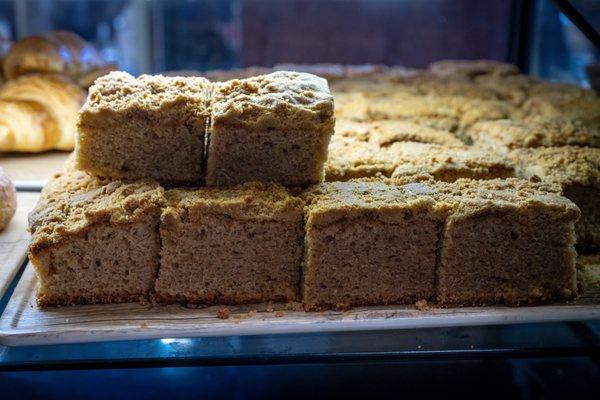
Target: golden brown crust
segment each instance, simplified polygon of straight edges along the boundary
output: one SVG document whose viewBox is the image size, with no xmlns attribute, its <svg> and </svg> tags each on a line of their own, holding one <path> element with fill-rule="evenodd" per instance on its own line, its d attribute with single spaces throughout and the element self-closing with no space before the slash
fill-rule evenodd
<svg viewBox="0 0 600 400">
<path fill-rule="evenodd" d="M 45 74 L 30 74 L 8 82 L 0 88 L 0 99 L 7 100 L 15 100 L 35 102 L 44 108 L 57 124 L 59 129 L 59 134 L 57 138 L 53 137 L 53 132 L 49 131 L 45 133 L 48 137 L 48 143 L 53 143 L 51 147 L 62 150 L 72 150 L 74 146 L 75 129 L 78 113 L 86 98 L 86 93 L 78 86 L 68 79 L 59 75 Z"/>
<path fill-rule="evenodd" d="M 45 188 L 39 201 L 35 208 L 29 215 L 29 228 L 33 236 L 29 251 L 32 257 L 49 246 L 62 243 L 71 237 L 82 234 L 95 224 L 101 222 L 116 226 L 123 224 L 131 224 L 144 219 L 148 214 L 159 214 L 165 201 L 163 189 L 157 184 L 150 181 L 131 183 L 120 181 L 104 181 L 80 171 L 68 171 L 57 175 L 51 183 Z"/>
<path fill-rule="evenodd" d="M 76 150 L 76 163 L 78 168 L 97 175 L 117 179 L 155 179 L 166 185 L 199 185 L 202 180 L 201 163 L 204 155 L 206 126 L 210 111 L 210 94 L 212 85 L 206 79 L 198 77 L 171 77 L 142 75 L 138 79 L 124 72 L 113 72 L 96 80 L 78 118 L 78 136 Z"/>
<path fill-rule="evenodd" d="M 534 209 L 540 205 L 553 210 L 564 219 L 576 221 L 580 215 L 579 209 L 572 201 L 561 195 L 561 190 L 559 186 L 550 183 L 538 182 L 532 182 L 521 179 L 511 178 L 513 179 L 497 179 L 476 181 L 468 179 L 459 179 L 451 184 L 445 183 L 436 183 L 436 193 L 449 202 L 455 202 L 454 217 L 459 218 L 477 213 L 483 208 L 487 211 L 508 206 L 526 209 Z"/>
<path fill-rule="evenodd" d="M 530 96 L 528 100 L 522 105 L 522 112 L 526 121 L 534 120 L 541 117 L 568 120 L 579 120 L 585 123 L 600 124 L 600 98 L 592 91 L 586 90 L 577 86 L 575 89 L 569 91 L 565 90 L 544 92 Z"/>
<path fill-rule="evenodd" d="M 451 182 L 461 178 L 484 179 L 504 178 L 515 177 L 514 164 L 507 157 L 488 152 L 465 148 L 450 148 L 424 143 L 405 142 L 392 144 L 387 151 L 396 155 L 397 165 L 391 177 L 416 175 L 425 173 L 433 176 L 437 180 Z"/>
<path fill-rule="evenodd" d="M 193 102 L 198 103 L 197 112 L 207 117 L 207 112 L 210 101 L 210 94 L 212 86 L 206 79 L 199 77 L 167 77 L 160 75 L 142 75 L 136 78 L 126 72 L 114 71 L 97 79 L 90 89 L 88 98 L 81 111 L 82 114 L 91 113 L 100 113 L 106 111 L 117 112 L 159 110 L 163 107 L 169 107 L 177 103 Z"/>
<path fill-rule="evenodd" d="M 370 137 L 371 141 L 380 147 L 384 148 L 398 142 L 415 142 L 436 144 L 443 145 L 447 147 L 464 147 L 464 143 L 462 142 L 449 132 L 444 130 L 436 129 L 401 120 L 385 120 L 373 122 Z"/>
<path fill-rule="evenodd" d="M 394 212 L 399 209 L 413 208 L 416 210 L 428 208 L 434 209 L 442 217 L 448 209 L 448 204 L 440 202 L 434 206 L 435 190 L 430 182 L 413 182 L 399 185 L 395 181 L 374 179 L 356 179 L 345 182 L 328 182 L 313 186 L 302 194 L 303 198 L 307 203 L 308 225 L 327 225 L 348 217 L 349 214 L 363 216 L 375 212 L 382 220 L 393 223 L 395 218 L 400 217 Z"/>
<path fill-rule="evenodd" d="M 506 120 L 481 122 L 470 128 L 469 133 L 475 145 L 488 147 L 505 152 L 518 148 L 549 147 L 556 147 L 569 145 L 574 146 L 581 146 L 600 147 L 600 126 L 585 124 L 580 121 L 574 121 L 551 119 L 539 119 L 528 123 Z"/>
<path fill-rule="evenodd" d="M 575 184 L 600 188 L 600 149 L 596 148 L 567 146 L 556 147 L 515 150 L 509 154 L 517 163 L 519 176 L 529 179 L 539 179 L 558 184 L 564 187 Z"/>
<path fill-rule="evenodd" d="M 215 84 L 213 92 L 212 113 L 211 125 L 213 129 L 219 126 L 243 126 L 249 128 L 261 129 L 274 124 L 283 118 L 293 120 L 296 129 L 307 127 L 321 126 L 325 122 L 331 119 L 331 125 L 325 126 L 325 130 L 333 130 L 333 98 L 330 93 L 326 80 L 310 74 L 283 71 L 279 71 L 270 74 Z"/>
<path fill-rule="evenodd" d="M 27 100 L 0 100 L 0 151 L 8 151 L 39 152 L 49 150 L 54 148 L 60 140 L 61 132 L 58 123 L 46 108 L 38 102 Z"/>
<path fill-rule="evenodd" d="M 210 188 L 192 189 L 188 190 L 180 189 L 168 190 L 166 194 L 168 205 L 163 211 L 162 222 L 167 224 L 174 219 L 185 219 L 192 222 L 200 222 L 206 213 L 224 215 L 240 220 L 247 220 L 258 221 L 262 220 L 279 221 L 295 221 L 301 213 L 302 203 L 300 199 L 292 196 L 285 187 L 275 184 L 251 182 L 232 187 L 220 189 Z"/>
<path fill-rule="evenodd" d="M 380 175 L 385 176 L 390 176 L 397 164 L 396 159 L 389 153 L 381 150 L 372 143 L 363 141 L 352 136 L 345 136 L 336 134 L 332 138 L 328 148 L 329 155 L 324 167 L 326 181 L 343 181 L 356 178 L 369 177 Z"/>
</svg>

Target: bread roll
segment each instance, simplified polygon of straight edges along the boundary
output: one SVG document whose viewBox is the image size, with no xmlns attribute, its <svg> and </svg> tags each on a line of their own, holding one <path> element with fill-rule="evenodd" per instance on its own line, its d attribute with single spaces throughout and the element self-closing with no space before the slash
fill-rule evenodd
<svg viewBox="0 0 600 400">
<path fill-rule="evenodd" d="M 60 130 L 54 118 L 46 110 L 44 106 L 36 102 L 31 101 L 13 100 L 0 100 L 0 151 L 5 152 L 11 151 L 38 152 L 52 149 L 59 140 L 60 136 Z"/>
<path fill-rule="evenodd" d="M 99 52 L 90 44 L 74 33 L 66 31 L 53 31 L 40 36 L 30 36 L 15 43 L 6 56 L 3 63 L 4 75 L 7 80 L 11 80 L 23 75 L 34 73 L 59 73 L 67 76 L 76 81 L 83 76 L 106 65 Z"/>
<path fill-rule="evenodd" d="M 72 150 L 74 146 L 74 138 L 78 111 L 85 101 L 86 94 L 83 90 L 68 79 L 58 75 L 44 75 L 37 74 L 24 76 L 6 83 L 0 90 L 0 100 L 14 100 L 34 102 L 42 106 L 45 110 L 55 121 L 60 131 L 56 141 L 51 132 L 47 142 L 52 148 L 62 150 Z"/>
<path fill-rule="evenodd" d="M 6 174 L 0 166 L 0 231 L 2 231 L 8 224 L 14 215 L 16 210 L 17 203 L 16 202 L 16 192 L 12 182 L 10 178 Z"/>
</svg>

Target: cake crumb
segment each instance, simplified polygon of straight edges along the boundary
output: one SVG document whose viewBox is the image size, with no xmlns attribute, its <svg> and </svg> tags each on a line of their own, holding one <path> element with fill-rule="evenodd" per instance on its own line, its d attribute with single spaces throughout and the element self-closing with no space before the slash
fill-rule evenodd
<svg viewBox="0 0 600 400">
<path fill-rule="evenodd" d="M 281 310 L 277 310 L 279 311 L 276 311 L 274 315 L 276 316 L 274 317 L 280 318 L 284 316 L 284 312 Z"/>
<path fill-rule="evenodd" d="M 220 307 L 217 313 L 217 317 L 220 319 L 228 319 L 230 315 L 231 312 L 230 312 L 229 308 L 225 307 Z"/>
<path fill-rule="evenodd" d="M 147 328 L 149 327 L 148 322 L 144 320 L 145 321 L 140 321 L 140 328 L 148 329 Z"/>
<path fill-rule="evenodd" d="M 268 312 L 273 312 L 274 310 L 273 304 L 272 303 L 268 303 L 266 310 Z"/>
<path fill-rule="evenodd" d="M 419 311 L 427 311 L 430 309 L 429 305 L 427 301 L 422 299 L 416 302 L 415 305 Z"/>
<path fill-rule="evenodd" d="M 248 312 L 248 316 L 252 318 L 253 317 L 256 315 L 256 311 L 255 310 L 251 310 Z"/>
</svg>

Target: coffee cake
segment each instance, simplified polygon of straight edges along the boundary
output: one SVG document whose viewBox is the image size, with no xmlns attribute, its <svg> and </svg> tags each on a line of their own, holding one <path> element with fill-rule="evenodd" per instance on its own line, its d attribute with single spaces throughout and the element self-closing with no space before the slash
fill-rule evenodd
<svg viewBox="0 0 600 400">
<path fill-rule="evenodd" d="M 444 306 L 476 306 L 503 303 L 514 306 L 569 299 L 576 295 L 575 238 L 574 224 L 580 214 L 577 206 L 561 195 L 557 186 L 530 182 L 523 180 L 510 179 L 484 181 L 460 180 L 452 184 L 437 184 L 438 194 L 453 204 L 452 211 L 446 221 L 442 239 L 437 276 L 437 301 Z"/>
<path fill-rule="evenodd" d="M 119 181 L 105 182 L 81 171 L 69 171 L 56 176 L 43 191 L 37 206 L 30 214 L 29 223 L 32 239 L 29 249 L 29 257 L 36 270 L 39 281 L 37 298 L 39 306 L 50 306 L 89 303 L 114 303 L 147 299 L 153 289 L 158 267 L 160 244 L 158 232 L 159 217 L 164 201 L 163 190 L 156 183 L 148 182 L 126 183 Z"/>
<path fill-rule="evenodd" d="M 573 201 L 581 210 L 581 217 L 576 226 L 577 240 L 582 249 L 600 247 L 600 185 L 600 148 L 566 146 L 547 148 L 521 149 L 510 152 L 517 165 L 517 174 L 521 177 L 536 181 L 541 180 L 557 184 L 561 187 L 565 196 Z"/>
<path fill-rule="evenodd" d="M 327 147 L 334 130 L 333 100 L 325 80 L 310 74 L 280 71 L 267 75 L 215 84 L 213 95 L 206 177 L 206 184 L 210 186 L 227 186 L 249 181 L 262 181 L 279 183 L 288 186 L 300 186 L 323 181 L 323 165 L 327 157 Z"/>
<path fill-rule="evenodd" d="M 302 256 L 302 202 L 288 194 L 284 188 L 274 184 L 248 183 L 227 189 L 205 188 L 190 190 L 175 189 L 167 192 L 168 205 L 164 210 L 161 217 L 160 232 L 162 243 L 160 272 L 156 285 L 156 297 L 163 302 L 179 301 L 208 304 L 238 304 L 273 301 L 285 302 L 297 300 Z"/>
<path fill-rule="evenodd" d="M 305 310 L 342 309 L 354 306 L 411 303 L 424 299 L 430 299 L 434 296 L 436 252 L 445 214 L 444 204 L 435 202 L 430 191 L 419 183 L 413 183 L 402 186 L 379 181 L 355 180 L 356 181 L 324 183 L 314 187 L 304 194 L 308 202 L 306 214 L 305 258 L 302 277 L 302 296 Z"/>
<path fill-rule="evenodd" d="M 211 84 L 206 79 L 197 77 L 171 77 L 142 75 L 138 79 L 124 72 L 113 72 L 96 80 L 79 115 L 76 149 L 76 163 L 78 168 L 97 175 L 117 179 L 136 179 L 151 178 L 166 184 L 201 184 L 201 165 L 204 152 L 205 131 L 209 110 Z"/>
</svg>

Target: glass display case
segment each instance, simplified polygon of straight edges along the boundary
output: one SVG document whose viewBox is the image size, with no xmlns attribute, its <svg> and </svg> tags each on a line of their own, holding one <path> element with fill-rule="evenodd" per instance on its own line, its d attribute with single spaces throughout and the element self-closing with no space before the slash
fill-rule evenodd
<svg viewBox="0 0 600 400">
<path fill-rule="evenodd" d="M 336 328 L 326 316 L 321 323 L 327 329 L 221 334 L 197 335 L 154 338 L 138 334 L 155 322 L 145 316 L 118 319 L 128 330 L 108 342 L 97 328 L 103 317 L 102 310 L 93 311 L 85 328 L 73 329 L 68 319 L 47 317 L 58 333 L 63 326 L 73 337 L 84 338 L 77 343 L 60 343 L 57 337 L 33 338 L 39 331 L 22 334 L 27 345 L 0 345 L 0 398 L 37 398 L 78 397 L 99 398 L 186 396 L 249 398 L 260 397 L 328 397 L 341 394 L 359 397 L 396 397 L 400 395 L 503 396 L 528 398 L 572 396 L 590 398 L 600 391 L 600 306 L 584 298 L 585 314 L 576 318 L 553 317 L 533 311 L 525 318 L 488 319 L 466 313 L 461 323 L 438 326 L 425 323 L 391 329 L 383 323 L 377 328 L 347 330 Z M 437 60 L 494 60 L 516 65 L 522 72 L 548 81 L 573 84 L 592 90 L 600 91 L 600 49 L 595 42 L 600 25 L 600 1 L 500 0 L 127 0 L 0 0 L 0 47 L 7 47 L 26 37 L 47 35 L 49 31 L 66 30 L 82 37 L 102 61 L 97 70 L 125 70 L 133 75 L 202 76 L 254 68 L 258 71 L 284 64 L 330 68 L 353 65 L 357 69 L 398 67 L 407 77 L 413 69 L 423 70 Z M 46 149 L 40 154 L 0 153 L 0 165 L 14 177 L 20 202 L 32 209 L 46 180 L 70 157 L 67 152 Z M 21 211 L 23 228 L 0 255 L 14 270 L 1 288 L 0 313 L 13 318 L 1 326 L 17 328 L 31 304 L 16 311 L 8 304 L 29 272 L 25 250 L 30 236 L 25 234 L 26 212 Z M 95 71 L 73 75 L 82 103 Z M 17 258 L 11 254 L 18 245 L 21 252 Z M 276 317 L 266 323 L 277 325 Z"/>
</svg>

